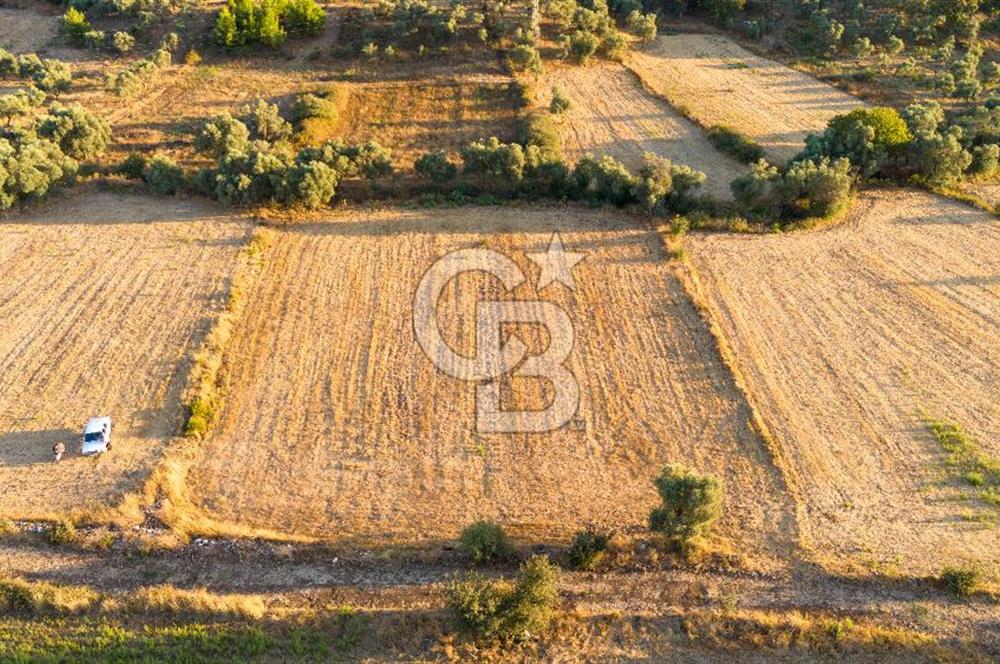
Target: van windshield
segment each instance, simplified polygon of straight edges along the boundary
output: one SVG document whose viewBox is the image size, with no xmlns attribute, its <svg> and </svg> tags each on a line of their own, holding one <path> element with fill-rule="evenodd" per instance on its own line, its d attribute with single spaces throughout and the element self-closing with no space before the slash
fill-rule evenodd
<svg viewBox="0 0 1000 664">
<path fill-rule="evenodd" d="M 84 442 L 92 442 L 99 441 L 103 439 L 103 434 L 99 431 L 94 432 L 84 433 Z"/>
</svg>

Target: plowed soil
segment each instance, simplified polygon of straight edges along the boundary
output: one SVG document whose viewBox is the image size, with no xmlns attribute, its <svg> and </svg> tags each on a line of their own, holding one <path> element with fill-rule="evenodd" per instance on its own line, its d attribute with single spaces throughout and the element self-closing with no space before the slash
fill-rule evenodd
<svg viewBox="0 0 1000 664">
<path fill-rule="evenodd" d="M 27 212 L 0 217 L 0 422 L 0 516 L 39 517 L 110 502 L 143 479 L 169 438 L 177 433 L 182 417 L 181 398 L 190 354 L 203 337 L 214 311 L 227 300 L 228 269 L 249 228 L 234 214 L 220 219 L 216 208 L 205 203 L 85 191 Z M 109 414 L 113 419 L 113 450 L 97 458 L 78 455 L 78 441 L 87 417 Z M 58 441 L 64 442 L 68 451 L 61 464 L 52 463 L 51 447 Z"/>
<path fill-rule="evenodd" d="M 808 543 L 823 554 L 856 556 L 930 572 L 959 559 L 1000 560 L 1000 532 L 988 524 L 995 509 L 971 495 L 947 468 L 942 448 L 928 433 L 924 417 L 947 418 L 964 426 L 994 459 L 1000 455 L 1000 220 L 955 202 L 920 193 L 865 194 L 845 224 L 824 231 L 780 236 L 708 236 L 693 242 L 693 260 L 713 316 L 733 350 L 738 369 L 785 458 L 802 502 L 802 528 Z"/>
<path fill-rule="evenodd" d="M 679 164 L 685 164 L 706 173 L 707 179 L 702 189 L 715 197 L 725 199 L 731 198 L 729 183 L 747 168 L 717 151 L 708 141 L 700 128 L 671 108 L 669 104 L 644 89 L 634 74 L 615 62 L 600 62 L 588 67 L 549 66 L 539 86 L 539 97 L 547 107 L 554 87 L 560 88 L 571 101 L 570 109 L 560 118 L 566 158 L 572 162 L 589 153 L 596 156 L 611 155 L 631 168 L 641 165 L 643 153 L 651 152 Z"/>
<path fill-rule="evenodd" d="M 831 117 L 862 105 L 860 100 L 808 75 L 755 55 L 723 36 L 702 34 L 679 34 L 659 37 L 650 47 L 630 53 L 625 62 L 650 89 L 670 100 L 676 106 L 682 106 L 703 125 L 728 125 L 748 135 L 763 146 L 772 160 L 782 162 L 789 160 L 802 149 L 806 134 L 821 133 Z"/>
<path fill-rule="evenodd" d="M 650 482 L 665 462 L 681 462 L 718 475 L 727 484 L 727 509 L 721 532 L 758 550 L 785 548 L 796 537 L 786 494 L 761 440 L 748 426 L 749 415 L 700 317 L 671 271 L 658 237 L 639 221 L 623 216 L 573 209 L 483 208 L 422 212 L 386 211 L 333 213 L 322 221 L 289 223 L 269 251 L 259 283 L 248 290 L 248 314 L 236 329 L 225 363 L 227 404 L 190 477 L 193 499 L 216 520 L 326 538 L 391 539 L 394 543 L 450 537 L 478 518 L 497 519 L 518 535 L 545 539 L 563 537 L 591 522 L 614 528 L 642 529 L 657 497 Z M 457 248 L 488 247 L 505 253 L 518 263 L 528 279 L 512 295 L 534 300 L 538 270 L 523 253 L 544 251 L 557 229 L 569 250 L 588 254 L 575 271 L 575 292 L 556 282 L 539 295 L 560 305 L 574 322 L 576 341 L 568 363 L 580 385 L 581 401 L 577 419 L 562 429 L 544 434 L 480 434 L 475 431 L 475 385 L 440 374 L 421 352 L 412 329 L 411 306 L 418 280 L 436 259 Z M 465 274 L 450 283 L 438 309 L 442 334 L 464 353 L 473 354 L 469 338 L 476 300 L 505 299 L 498 282 L 481 274 Z M 542 408 L 547 388 L 534 379 L 521 378 L 503 385 L 505 408 Z M 546 346 L 547 333 L 534 327 L 518 330 L 537 354 Z"/>
</svg>

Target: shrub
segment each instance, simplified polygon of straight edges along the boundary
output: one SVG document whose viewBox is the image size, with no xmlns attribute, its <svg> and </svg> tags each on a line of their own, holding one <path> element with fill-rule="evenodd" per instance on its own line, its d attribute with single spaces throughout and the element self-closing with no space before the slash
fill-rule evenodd
<svg viewBox="0 0 1000 664">
<path fill-rule="evenodd" d="M 715 18 L 723 22 L 733 17 L 744 9 L 747 0 L 698 0 L 698 4 L 700 8 L 712 15 Z"/>
<path fill-rule="evenodd" d="M 182 168 L 169 158 L 158 154 L 150 160 L 143 174 L 143 180 L 157 193 L 164 195 L 174 195 L 182 189 L 184 181 L 184 174 Z"/>
<path fill-rule="evenodd" d="M 874 48 L 871 41 L 868 37 L 859 37 L 851 46 L 851 50 L 855 56 L 863 58 L 869 56 L 873 52 Z"/>
<path fill-rule="evenodd" d="M 135 43 L 135 39 L 129 32 L 123 31 L 117 31 L 113 33 L 112 40 L 112 45 L 116 52 L 123 54 L 130 52 L 134 47 Z"/>
<path fill-rule="evenodd" d="M 572 174 L 575 190 L 579 196 L 595 202 L 607 202 L 621 207 L 635 201 L 634 190 L 637 183 L 636 179 L 625 166 L 610 156 L 605 156 L 598 160 L 588 155 L 578 161 L 574 167 Z"/>
<path fill-rule="evenodd" d="M 55 142 L 65 154 L 79 160 L 89 159 L 99 154 L 104 150 L 111 138 L 110 127 L 104 120 L 77 103 L 66 106 L 54 104 L 50 107 L 48 114 L 38 126 L 38 134 Z"/>
<path fill-rule="evenodd" d="M 835 116 L 828 123 L 822 136 L 807 136 L 806 149 L 798 158 L 814 160 L 827 157 L 835 159 L 845 157 L 865 176 L 872 176 L 882 171 L 891 158 L 899 154 L 901 150 L 912 138 L 908 125 L 896 110 L 888 107 L 857 108 L 848 113 Z"/>
<path fill-rule="evenodd" d="M 508 51 L 508 60 L 511 67 L 514 71 L 523 72 L 530 72 L 537 75 L 542 73 L 543 69 L 541 59 L 536 49 L 531 44 L 518 44 Z"/>
<path fill-rule="evenodd" d="M 85 14 L 77 8 L 70 6 L 60 20 L 60 32 L 70 40 L 73 44 L 82 45 L 84 42 L 84 38 L 87 33 L 92 31 L 92 26 L 87 20 Z"/>
<path fill-rule="evenodd" d="M 968 170 L 969 174 L 977 177 L 990 178 L 995 176 L 1000 170 L 1000 145 L 994 144 L 984 144 L 986 145 L 975 146 L 972 151 L 972 161 Z"/>
<path fill-rule="evenodd" d="M 708 139 L 717 149 L 744 163 L 753 163 L 764 157 L 764 150 L 760 145 L 734 128 L 723 125 L 713 125 L 707 132 Z"/>
<path fill-rule="evenodd" d="M 591 570 L 598 566 L 605 556 L 608 545 L 608 536 L 590 529 L 576 533 L 568 552 L 569 563 L 573 568 L 583 570 Z"/>
<path fill-rule="evenodd" d="M 628 30 L 645 42 L 651 41 L 655 39 L 657 34 L 657 15 L 653 13 L 644 14 L 637 9 L 631 12 L 628 16 L 627 23 Z"/>
<path fill-rule="evenodd" d="M 184 61 L 185 65 L 191 66 L 195 66 L 199 64 L 202 59 L 199 53 L 193 48 L 192 48 L 187 51 L 184 57 Z"/>
<path fill-rule="evenodd" d="M 943 133 L 924 131 L 919 131 L 907 147 L 906 162 L 917 180 L 925 182 L 933 186 L 947 185 L 959 180 L 972 162 L 973 157 L 964 148 L 961 141 L 962 133 L 960 127 L 952 126 Z"/>
<path fill-rule="evenodd" d="M 309 209 L 315 209 L 328 204 L 335 194 L 338 181 L 338 173 L 321 161 L 309 161 L 304 163 L 298 162 L 292 165 L 288 170 L 281 187 L 280 195 L 283 202 L 290 206 L 300 206 Z"/>
<path fill-rule="evenodd" d="M 557 115 L 561 114 L 568 110 L 571 106 L 570 100 L 561 88 L 555 87 L 552 91 L 552 98 L 549 107 L 550 113 Z"/>
<path fill-rule="evenodd" d="M 61 520 L 53 523 L 47 530 L 47 538 L 50 544 L 55 545 L 67 545 L 76 542 L 78 538 L 78 534 L 74 524 L 70 521 L 66 520 Z"/>
<path fill-rule="evenodd" d="M 474 141 L 460 150 L 464 173 L 476 176 L 485 181 L 498 181 L 514 184 L 519 183 L 523 177 L 525 165 L 525 156 L 522 147 L 516 143 L 508 144 L 501 143 L 495 136 L 485 140 Z"/>
<path fill-rule="evenodd" d="M 416 160 L 415 165 L 416 172 L 434 182 L 441 183 L 451 180 L 457 175 L 457 166 L 448 159 L 447 154 L 441 151 L 424 154 Z"/>
<path fill-rule="evenodd" d="M 898 55 L 905 50 L 905 42 L 896 35 L 890 35 L 886 44 L 886 51 L 892 55 Z"/>
<path fill-rule="evenodd" d="M 801 218 L 814 217 L 823 218 L 837 213 L 848 203 L 853 179 L 850 173 L 851 166 L 849 160 L 843 158 L 832 161 L 825 157 L 815 161 L 810 159 L 794 162 L 775 184 L 775 191 L 782 213 L 789 216 Z"/>
<path fill-rule="evenodd" d="M 288 33 L 292 35 L 305 35 L 312 36 L 319 35 L 324 30 L 326 16 L 324 10 L 313 0 L 288 0 L 284 7 L 282 19 Z"/>
<path fill-rule="evenodd" d="M 135 95 L 141 92 L 155 76 L 160 69 L 169 65 L 172 60 L 171 50 L 161 47 L 145 58 L 131 65 L 127 68 L 113 75 L 108 75 L 106 82 L 106 87 L 115 94 L 121 96 Z"/>
<path fill-rule="evenodd" d="M 681 466 L 668 464 L 654 482 L 661 500 L 661 506 L 653 510 L 650 515 L 650 529 L 678 543 L 685 543 L 697 536 L 702 535 L 721 514 L 722 506 L 722 488 L 718 480 L 711 476 L 700 476 Z"/>
<path fill-rule="evenodd" d="M 132 179 L 141 179 L 149 165 L 149 158 L 145 155 L 141 153 L 130 153 L 117 168 L 117 172 L 126 177 Z"/>
<path fill-rule="evenodd" d="M 92 30 L 84 34 L 83 39 L 83 45 L 92 50 L 100 50 L 104 48 L 106 41 L 106 36 L 104 31 Z"/>
<path fill-rule="evenodd" d="M 939 580 L 943 586 L 956 595 L 963 597 L 969 596 L 975 592 L 981 582 L 982 573 L 977 567 L 945 567 L 939 576 Z"/>
<path fill-rule="evenodd" d="M 249 131 L 246 125 L 228 113 L 225 112 L 205 122 L 194 143 L 196 150 L 210 154 L 216 158 L 220 158 L 230 154 L 244 153 L 249 147 Z"/>
<path fill-rule="evenodd" d="M 581 64 L 585 63 L 594 55 L 600 43 L 599 39 L 595 34 L 581 30 L 577 30 L 569 36 L 568 49 L 568 55 Z"/>
<path fill-rule="evenodd" d="M 293 103 L 292 116 L 295 123 L 300 124 L 306 120 L 311 119 L 336 120 L 338 116 L 338 110 L 336 106 L 330 99 L 309 93 L 305 93 L 297 95 Z"/>
<path fill-rule="evenodd" d="M 738 204 L 750 209 L 761 209 L 769 203 L 769 197 L 773 183 L 779 178 L 779 170 L 764 159 L 759 159 L 751 168 L 750 172 L 734 179 L 729 185 Z"/>
<path fill-rule="evenodd" d="M 393 169 L 390 151 L 374 141 L 369 141 L 351 150 L 350 158 L 354 165 L 354 170 L 363 177 L 372 180 L 392 174 Z"/>
<path fill-rule="evenodd" d="M 551 114 L 544 112 L 534 112 L 527 115 L 522 121 L 518 129 L 517 141 L 526 149 L 533 146 L 537 148 L 539 152 L 538 156 L 547 161 L 562 159 L 562 146 L 560 136 Z"/>
<path fill-rule="evenodd" d="M 78 163 L 62 151 L 56 143 L 28 132 L 5 138 L 0 136 L 0 209 L 6 209 L 20 201 L 33 201 L 42 199 L 49 194 L 54 187 L 72 182 L 78 169 Z"/>
<path fill-rule="evenodd" d="M 240 114 L 248 130 L 253 138 L 270 142 L 274 142 L 288 139 L 292 133 L 292 125 L 282 117 L 278 108 L 275 104 L 271 104 L 259 99 L 256 104 L 252 106 L 248 105 L 241 108 Z"/>
<path fill-rule="evenodd" d="M 518 579 L 513 584 L 502 579 L 495 581 L 474 573 L 453 581 L 447 587 L 448 606 L 460 629 L 479 638 L 497 638 L 503 641 L 518 641 L 538 634 L 547 627 L 555 613 L 558 601 L 557 581 L 559 573 L 546 556 L 534 556 L 522 565 Z"/>
<path fill-rule="evenodd" d="M 220 162 L 215 177 L 215 195 L 221 202 L 237 205 L 253 205 L 275 200 L 282 189 L 288 166 L 287 161 L 281 156 L 270 151 L 251 146 L 246 153 L 235 152 L 226 154 Z"/>
<path fill-rule="evenodd" d="M 9 127 L 15 117 L 29 115 L 32 111 L 43 103 L 45 99 L 45 94 L 37 89 L 31 87 L 12 94 L 7 94 L 0 96 L 0 117 L 4 118 Z"/>
<path fill-rule="evenodd" d="M 487 521 L 480 521 L 463 530 L 460 536 L 460 545 L 474 563 L 493 563 L 510 558 L 514 553 L 514 548 L 511 542 L 500 525 Z"/>
<path fill-rule="evenodd" d="M 226 47 L 232 47 L 238 45 L 239 41 L 239 34 L 234 14 L 229 7 L 223 7 L 217 15 L 213 34 L 215 42 L 219 45 Z"/>
</svg>

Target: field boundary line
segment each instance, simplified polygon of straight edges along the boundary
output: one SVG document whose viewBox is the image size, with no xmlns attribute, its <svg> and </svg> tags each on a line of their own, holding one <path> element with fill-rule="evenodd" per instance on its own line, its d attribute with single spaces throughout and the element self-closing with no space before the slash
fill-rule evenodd
<svg viewBox="0 0 1000 664">
<path fill-rule="evenodd" d="M 744 401 L 750 413 L 750 426 L 761 438 L 772 463 L 779 474 L 793 504 L 793 513 L 797 531 L 794 539 L 798 547 L 809 550 L 808 522 L 803 512 L 807 503 L 803 500 L 798 478 L 782 449 L 775 439 L 761 414 L 761 409 L 748 387 L 735 353 L 722 328 L 717 322 L 716 313 L 702 283 L 701 277 L 689 257 L 678 260 L 673 271 L 687 296 L 698 312 L 714 342 L 722 362 L 728 371 L 736 389 Z M 664 227 L 660 226 L 655 229 L 668 255 L 673 255 Z"/>
</svg>

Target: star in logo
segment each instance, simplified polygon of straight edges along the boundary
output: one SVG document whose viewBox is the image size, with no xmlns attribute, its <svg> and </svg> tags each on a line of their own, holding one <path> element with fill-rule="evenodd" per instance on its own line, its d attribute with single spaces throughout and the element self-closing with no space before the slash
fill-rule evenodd
<svg viewBox="0 0 1000 664">
<path fill-rule="evenodd" d="M 575 282 L 572 275 L 572 268 L 585 258 L 585 254 L 579 253 L 567 252 L 564 248 L 560 235 L 557 231 L 552 237 L 546 253 L 527 253 L 528 257 L 540 267 L 541 271 L 537 285 L 537 291 L 540 291 L 556 280 L 575 291 Z"/>
</svg>

